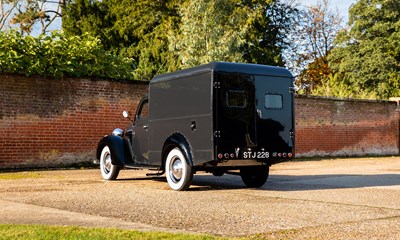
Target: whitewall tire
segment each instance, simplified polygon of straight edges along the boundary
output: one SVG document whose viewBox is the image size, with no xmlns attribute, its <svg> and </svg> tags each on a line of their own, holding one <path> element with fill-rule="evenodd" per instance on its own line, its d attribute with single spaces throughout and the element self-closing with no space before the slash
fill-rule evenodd
<svg viewBox="0 0 400 240">
<path fill-rule="evenodd" d="M 176 147 L 171 150 L 170 151 L 167 156 L 165 166 L 167 182 L 172 189 L 179 191 L 188 189 L 192 181 L 193 176 L 192 167 L 187 164 L 187 160 L 184 155 L 180 149 Z"/>
<path fill-rule="evenodd" d="M 100 168 L 102 176 L 105 180 L 115 180 L 118 176 L 120 169 L 121 168 L 117 165 L 113 165 L 111 159 L 111 154 L 110 149 L 108 146 L 104 146 L 104 147 L 102 150 L 100 157 Z"/>
</svg>

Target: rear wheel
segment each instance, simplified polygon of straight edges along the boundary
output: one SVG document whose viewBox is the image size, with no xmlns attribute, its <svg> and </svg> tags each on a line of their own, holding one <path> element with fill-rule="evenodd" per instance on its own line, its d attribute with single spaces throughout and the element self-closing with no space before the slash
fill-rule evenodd
<svg viewBox="0 0 400 240">
<path fill-rule="evenodd" d="M 180 149 L 176 147 L 171 150 L 170 151 L 167 156 L 165 166 L 167 182 L 172 189 L 179 191 L 188 189 L 192 181 L 193 176 L 192 167 L 187 164 L 187 160 L 184 155 Z"/>
<path fill-rule="evenodd" d="M 100 168 L 102 176 L 105 180 L 115 180 L 118 176 L 120 170 L 120 166 L 116 165 L 113 165 L 111 159 L 111 154 L 110 149 L 108 146 L 104 146 L 100 156 Z"/>
<path fill-rule="evenodd" d="M 269 166 L 259 166 L 257 167 L 246 167 L 241 169 L 240 171 L 240 175 L 244 183 L 247 187 L 251 187 L 256 188 L 263 186 L 266 182 L 269 175 Z"/>
</svg>

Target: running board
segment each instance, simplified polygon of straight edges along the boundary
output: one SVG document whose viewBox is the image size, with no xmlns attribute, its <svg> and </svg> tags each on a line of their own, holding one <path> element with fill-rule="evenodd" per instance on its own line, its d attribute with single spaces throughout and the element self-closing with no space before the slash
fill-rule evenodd
<svg viewBox="0 0 400 240">
<path fill-rule="evenodd" d="M 164 171 L 160 171 L 162 172 L 152 173 L 146 173 L 146 176 L 160 176 L 164 174 L 166 172 Z"/>
</svg>

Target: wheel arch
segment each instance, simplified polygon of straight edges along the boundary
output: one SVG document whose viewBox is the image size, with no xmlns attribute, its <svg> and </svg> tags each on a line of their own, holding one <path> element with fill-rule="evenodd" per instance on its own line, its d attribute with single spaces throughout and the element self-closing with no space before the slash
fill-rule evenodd
<svg viewBox="0 0 400 240">
<path fill-rule="evenodd" d="M 130 151 L 129 153 L 128 145 L 129 145 L 128 141 L 119 136 L 109 135 L 102 138 L 97 147 L 96 154 L 96 158 L 99 159 L 103 148 L 107 145 L 110 149 L 111 157 L 112 164 L 122 166 L 126 164 L 132 157 Z"/>
<path fill-rule="evenodd" d="M 165 168 L 165 161 L 168 154 L 173 148 L 177 147 L 181 150 L 185 157 L 188 165 L 192 167 L 193 167 L 194 164 L 192 150 L 190 143 L 184 135 L 180 133 L 174 133 L 168 137 L 163 146 L 162 153 L 162 167 Z"/>
</svg>

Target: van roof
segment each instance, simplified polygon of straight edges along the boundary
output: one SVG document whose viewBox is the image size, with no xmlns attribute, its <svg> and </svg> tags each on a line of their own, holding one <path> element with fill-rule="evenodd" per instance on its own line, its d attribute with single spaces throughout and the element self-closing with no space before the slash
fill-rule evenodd
<svg viewBox="0 0 400 240">
<path fill-rule="evenodd" d="M 292 74 L 288 70 L 284 68 L 272 66 L 256 64 L 242 63 L 218 62 L 210 62 L 212 63 L 202 65 L 195 67 L 177 71 L 172 73 L 162 74 L 154 77 L 150 82 L 150 84 L 188 76 L 195 75 L 206 72 L 214 71 L 217 72 L 222 72 L 239 73 L 259 75 L 270 76 L 284 77 L 293 78 Z"/>
</svg>

